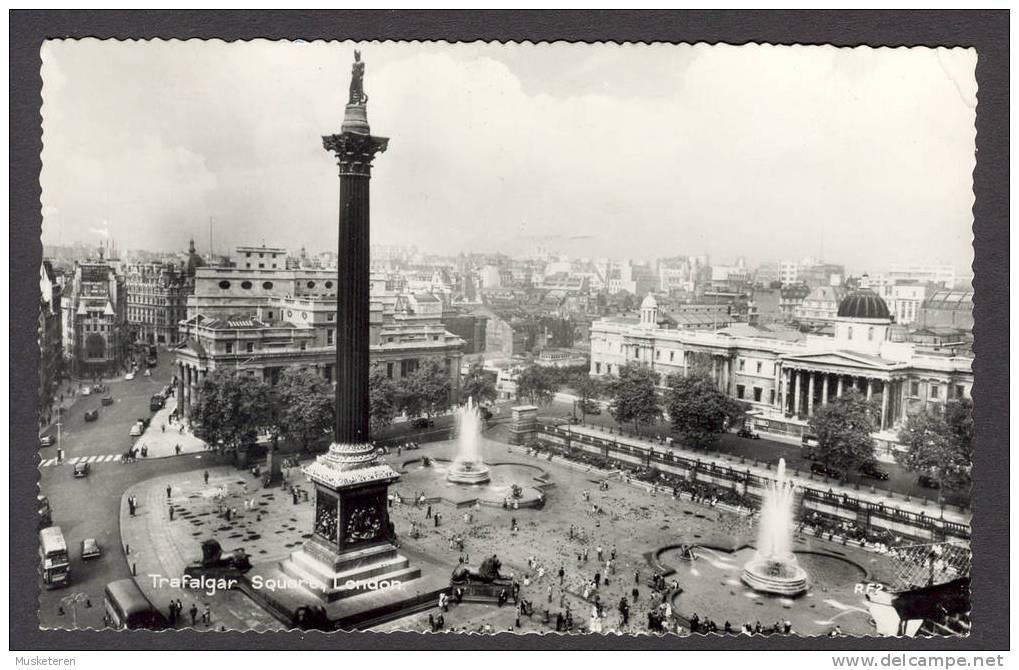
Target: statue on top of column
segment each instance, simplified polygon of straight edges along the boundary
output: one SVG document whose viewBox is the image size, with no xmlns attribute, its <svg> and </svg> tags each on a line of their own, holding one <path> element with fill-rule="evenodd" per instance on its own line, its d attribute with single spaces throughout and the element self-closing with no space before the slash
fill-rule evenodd
<svg viewBox="0 0 1019 670">
<path fill-rule="evenodd" d="M 356 105 L 362 105 L 366 103 L 368 98 L 363 89 L 363 81 L 365 65 L 360 58 L 361 55 L 359 50 L 354 50 L 354 62 L 352 66 L 352 77 L 349 92 L 349 104 Z"/>
</svg>

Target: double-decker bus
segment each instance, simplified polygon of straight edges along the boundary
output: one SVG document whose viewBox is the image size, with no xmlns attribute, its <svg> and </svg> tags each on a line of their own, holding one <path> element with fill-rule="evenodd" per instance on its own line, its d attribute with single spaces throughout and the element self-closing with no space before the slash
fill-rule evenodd
<svg viewBox="0 0 1019 670">
<path fill-rule="evenodd" d="M 39 535 L 40 549 L 41 571 L 44 583 L 49 589 L 62 587 L 68 585 L 70 580 L 70 567 L 69 556 L 65 540 L 60 527 L 56 526 L 51 526 L 41 530 Z"/>
</svg>

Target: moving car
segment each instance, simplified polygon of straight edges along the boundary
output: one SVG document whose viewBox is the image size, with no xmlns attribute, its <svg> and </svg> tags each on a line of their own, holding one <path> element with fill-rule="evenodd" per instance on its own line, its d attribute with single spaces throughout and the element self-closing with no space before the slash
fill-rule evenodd
<svg viewBox="0 0 1019 670">
<path fill-rule="evenodd" d="M 88 422 L 96 421 L 99 417 L 99 410 L 95 409 L 90 411 L 86 411 L 84 417 L 85 421 Z"/>
<path fill-rule="evenodd" d="M 46 435 L 39 438 L 39 447 L 48 447 L 53 445 L 56 441 L 55 437 L 51 435 Z"/>
<path fill-rule="evenodd" d="M 95 538 L 84 538 L 81 543 L 81 560 L 87 560 L 101 557 L 102 552 L 98 542 Z"/>
<path fill-rule="evenodd" d="M 124 379 L 127 380 L 132 380 L 135 378 L 135 374 L 133 371 L 131 372 L 126 373 Z"/>
<path fill-rule="evenodd" d="M 434 426 L 434 420 L 430 418 L 424 417 L 420 417 L 413 420 L 411 424 L 413 428 L 420 429 L 426 428 Z"/>
<path fill-rule="evenodd" d="M 842 474 L 840 471 L 825 464 L 818 462 L 814 462 L 811 466 L 811 472 L 828 478 L 837 479 L 841 478 Z"/>
<path fill-rule="evenodd" d="M 738 436 L 744 438 L 758 440 L 756 439 L 760 439 L 760 435 L 749 428 L 745 427 L 740 429 L 737 433 Z"/>
<path fill-rule="evenodd" d="M 137 422 L 133 424 L 129 432 L 129 436 L 133 437 L 137 437 L 142 435 L 143 431 L 143 425 L 141 422 Z"/>
<path fill-rule="evenodd" d="M 889 479 L 889 473 L 878 467 L 876 463 L 871 462 L 861 465 L 858 469 L 859 474 L 863 477 L 873 479 L 884 481 Z"/>
<path fill-rule="evenodd" d="M 110 583 L 106 586 L 104 602 L 106 613 L 105 620 L 108 626 L 115 629 L 139 629 L 162 630 L 169 627 L 169 623 L 159 610 L 149 601 L 133 578 L 126 578 Z"/>
<path fill-rule="evenodd" d="M 73 475 L 76 478 L 86 478 L 89 474 L 91 469 L 89 463 L 85 462 L 79 462 L 74 464 Z"/>
<path fill-rule="evenodd" d="M 935 479 L 929 475 L 924 474 L 919 477 L 917 482 L 919 486 L 923 488 L 932 489 L 940 489 L 940 483 Z"/>
<path fill-rule="evenodd" d="M 102 398 L 101 403 L 104 406 L 110 406 L 114 404 L 114 398 L 110 397 L 106 397 Z"/>
<path fill-rule="evenodd" d="M 165 404 L 165 401 L 162 395 L 157 394 L 150 397 L 150 411 L 154 412 L 159 410 L 163 408 Z"/>
<path fill-rule="evenodd" d="M 92 392 L 92 388 L 90 386 L 86 386 L 80 389 L 80 391 L 81 395 L 85 395 L 86 396 L 91 395 Z"/>
</svg>

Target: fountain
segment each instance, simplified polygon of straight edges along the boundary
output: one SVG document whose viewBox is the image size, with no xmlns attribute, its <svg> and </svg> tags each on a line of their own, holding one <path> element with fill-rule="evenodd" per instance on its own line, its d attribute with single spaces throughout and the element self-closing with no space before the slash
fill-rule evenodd
<svg viewBox="0 0 1019 670">
<path fill-rule="evenodd" d="M 457 453 L 453 463 L 447 474 L 447 481 L 464 484 L 480 484 L 490 481 L 490 470 L 483 462 L 481 455 L 481 443 L 482 421 L 480 408 L 474 404 L 472 399 L 468 399 L 467 405 L 457 410 L 459 430 L 457 442 Z"/>
<path fill-rule="evenodd" d="M 802 593 L 808 589 L 807 572 L 797 562 L 792 550 L 793 512 L 795 498 L 792 483 L 785 477 L 785 460 L 780 458 L 775 480 L 766 487 L 762 505 L 756 554 L 743 568 L 742 581 L 756 591 L 791 596 Z"/>
</svg>

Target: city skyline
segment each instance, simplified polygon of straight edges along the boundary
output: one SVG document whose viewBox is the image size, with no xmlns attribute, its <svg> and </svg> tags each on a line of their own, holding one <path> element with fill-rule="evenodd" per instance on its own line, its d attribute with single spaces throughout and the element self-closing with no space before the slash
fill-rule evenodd
<svg viewBox="0 0 1019 670">
<path fill-rule="evenodd" d="M 756 262 L 818 257 L 846 264 L 849 274 L 872 273 L 897 261 L 946 262 L 965 275 L 972 261 L 971 228 L 975 51 L 969 50 L 894 50 L 766 47 L 640 46 L 595 51 L 583 45 L 365 44 L 371 56 L 368 94 L 387 104 L 372 107 L 375 123 L 401 139 L 393 169 L 377 177 L 387 191 L 402 196 L 372 202 L 379 245 L 400 241 L 435 254 L 456 238 L 464 251 L 523 253 L 542 245 L 576 257 L 661 257 L 663 246 L 727 261 L 741 255 Z M 342 103 L 346 44 L 246 43 L 238 48 L 202 43 L 131 45 L 91 41 L 74 45 L 86 58 L 68 58 L 67 42 L 44 45 L 43 242 L 56 245 L 88 235 L 96 242 L 113 237 L 121 247 L 185 248 L 190 236 L 203 248 L 213 219 L 213 246 L 221 254 L 246 241 L 276 243 L 285 225 L 289 247 L 332 248 L 335 207 L 328 164 L 318 148 L 318 137 L 333 125 Z M 286 79 L 291 70 L 308 76 Z"/>
</svg>

